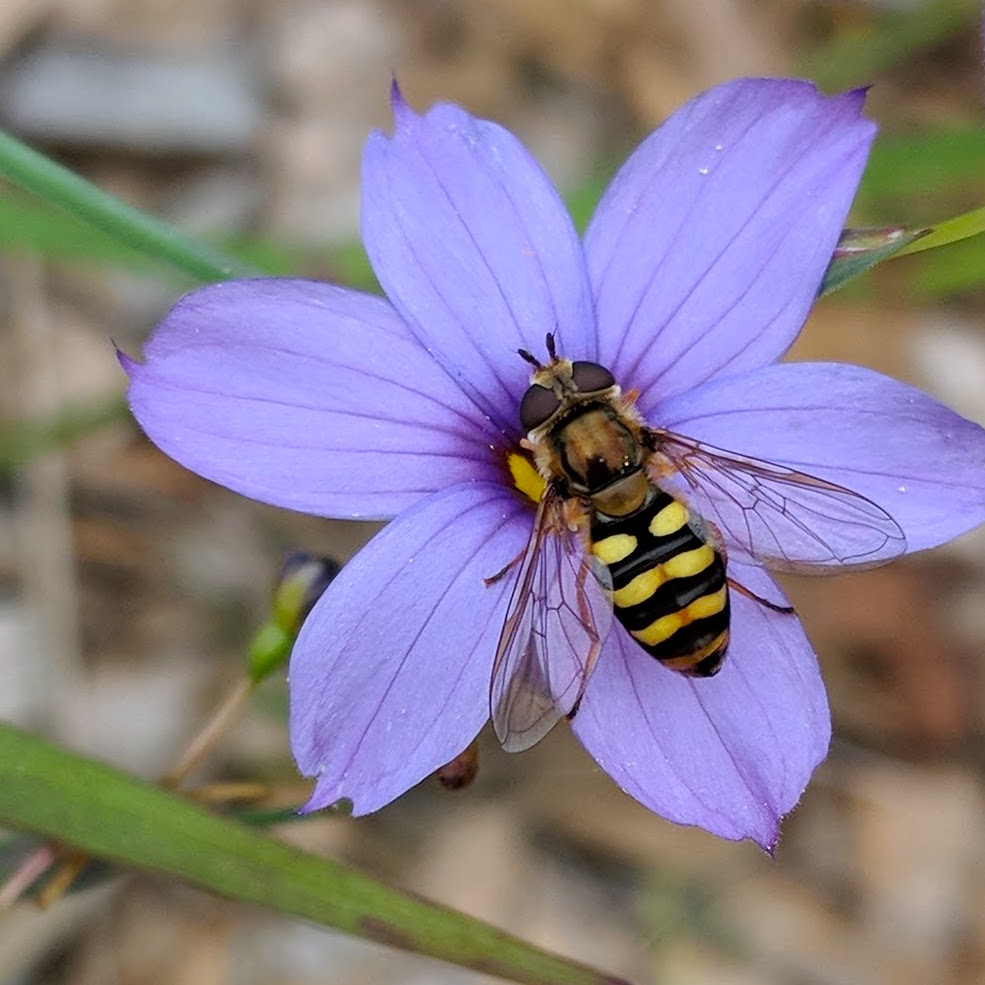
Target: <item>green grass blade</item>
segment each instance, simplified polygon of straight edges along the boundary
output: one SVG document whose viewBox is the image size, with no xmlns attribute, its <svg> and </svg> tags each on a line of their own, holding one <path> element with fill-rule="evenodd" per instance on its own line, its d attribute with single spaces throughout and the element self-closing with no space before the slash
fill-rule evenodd
<svg viewBox="0 0 985 985">
<path fill-rule="evenodd" d="M 109 232 L 60 207 L 27 195 L 0 175 L 0 250 L 13 253 L 25 252 L 58 261 L 131 269 L 160 278 L 175 273 L 174 265 L 162 267 L 151 253 L 138 251 Z M 203 249 L 210 250 L 225 258 L 225 270 L 236 264 L 237 275 L 314 276 L 366 291 L 379 292 L 379 287 L 362 246 L 357 242 L 331 244 L 317 250 L 255 237 L 205 236 Z M 181 266 L 180 270 L 202 281 L 202 271 Z M 203 272 L 215 274 L 214 280 L 220 272 L 217 268 Z"/>
<path fill-rule="evenodd" d="M 223 818 L 217 817 L 176 796 L 5 725 L 0 725 L 0 825 L 49 837 L 100 858 L 168 874 L 230 898 L 256 904 L 381 943 L 529 985 L 624 985 L 621 980 L 549 953 L 461 913 L 393 890 L 340 864 L 298 850 Z"/>
<path fill-rule="evenodd" d="M 132 248 L 159 260 L 165 260 L 201 283 L 257 275 L 260 271 L 222 252 L 183 235 L 160 221 L 128 205 L 4 132 L 0 131 L 0 173 L 14 184 L 48 202 L 54 203 Z"/>
<path fill-rule="evenodd" d="M 943 247 L 977 236 L 985 232 L 985 206 L 935 224 L 926 235 L 907 245 L 896 254 L 900 256 Z"/>
</svg>

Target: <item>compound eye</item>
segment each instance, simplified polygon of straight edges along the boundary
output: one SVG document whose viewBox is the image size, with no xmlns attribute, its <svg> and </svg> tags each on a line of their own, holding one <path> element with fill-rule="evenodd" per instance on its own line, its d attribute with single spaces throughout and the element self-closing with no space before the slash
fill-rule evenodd
<svg viewBox="0 0 985 985">
<path fill-rule="evenodd" d="M 539 385 L 533 384 L 528 388 L 521 401 L 519 409 L 520 424 L 524 431 L 528 432 L 545 423 L 560 408 L 560 402 L 552 390 Z"/>
<path fill-rule="evenodd" d="M 607 389 L 615 385 L 615 380 L 610 371 L 601 365 L 591 362 L 577 361 L 572 364 L 572 382 L 580 393 L 592 393 Z"/>
</svg>

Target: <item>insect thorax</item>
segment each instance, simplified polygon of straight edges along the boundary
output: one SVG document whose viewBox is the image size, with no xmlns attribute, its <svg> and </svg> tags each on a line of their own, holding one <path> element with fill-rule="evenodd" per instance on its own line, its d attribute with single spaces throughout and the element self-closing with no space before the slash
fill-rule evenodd
<svg viewBox="0 0 985 985">
<path fill-rule="evenodd" d="M 624 513 L 639 506 L 647 484 L 642 472 L 645 453 L 633 428 L 607 401 L 591 402 L 576 405 L 556 422 L 544 438 L 552 452 L 553 464 L 572 494 L 592 499 L 595 508 L 604 509 L 596 500 L 601 496 L 609 505 L 603 512 Z"/>
</svg>

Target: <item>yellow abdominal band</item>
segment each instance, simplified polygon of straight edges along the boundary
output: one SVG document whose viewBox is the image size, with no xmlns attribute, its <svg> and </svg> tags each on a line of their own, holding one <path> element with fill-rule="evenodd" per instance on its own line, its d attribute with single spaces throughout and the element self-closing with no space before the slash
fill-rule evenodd
<svg viewBox="0 0 985 985">
<path fill-rule="evenodd" d="M 623 533 L 613 535 L 592 544 L 592 551 L 601 562 L 607 565 L 616 564 L 633 554 L 637 550 L 638 540 L 632 535 Z"/>
<path fill-rule="evenodd" d="M 699 548 L 684 552 L 653 568 L 640 574 L 626 585 L 613 593 L 614 604 L 621 608 L 626 608 L 640 603 L 651 597 L 660 586 L 671 579 L 688 577 L 699 573 L 708 567 L 714 560 L 714 552 L 705 544 Z"/>
<path fill-rule="evenodd" d="M 668 639 L 680 629 L 696 620 L 717 614 L 724 609 L 727 597 L 727 586 L 723 586 L 717 592 L 698 598 L 685 608 L 656 620 L 643 630 L 631 632 L 633 636 L 646 645 L 655 645 Z M 695 659 L 692 653 L 691 660 Z"/>
</svg>

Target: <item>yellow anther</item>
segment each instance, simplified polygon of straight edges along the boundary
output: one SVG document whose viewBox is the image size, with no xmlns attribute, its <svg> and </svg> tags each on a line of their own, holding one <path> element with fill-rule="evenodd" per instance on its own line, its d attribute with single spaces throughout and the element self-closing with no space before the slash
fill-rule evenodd
<svg viewBox="0 0 985 985">
<path fill-rule="evenodd" d="M 546 487 L 544 479 L 537 471 L 528 458 L 517 453 L 511 453 L 508 457 L 507 462 L 515 487 L 535 504 L 540 502 Z"/>
</svg>

